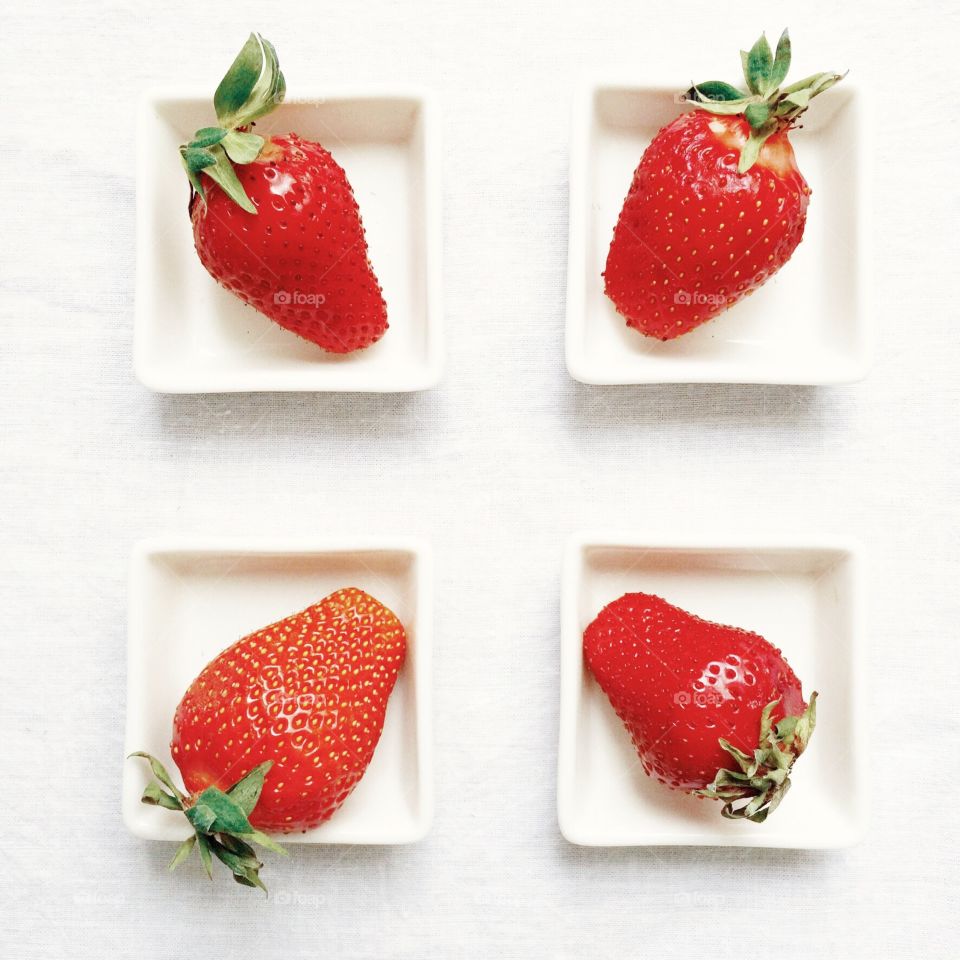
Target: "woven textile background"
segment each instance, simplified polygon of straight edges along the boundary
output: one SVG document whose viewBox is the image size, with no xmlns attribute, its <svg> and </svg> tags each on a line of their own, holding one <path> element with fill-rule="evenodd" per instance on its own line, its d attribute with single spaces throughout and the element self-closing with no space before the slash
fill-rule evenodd
<svg viewBox="0 0 960 960">
<path fill-rule="evenodd" d="M 0 954 L 21 959 L 144 955 L 286 957 L 740 957 L 761 949 L 786 958 L 957 957 L 958 622 L 960 319 L 957 294 L 960 135 L 953 101 L 960 8 L 915 0 L 807 4 L 790 11 L 796 75 L 845 66 L 878 101 L 874 203 L 877 363 L 865 383 L 836 389 L 735 386 L 588 388 L 569 379 L 562 361 L 570 103 L 580 70 L 597 68 L 684 80 L 735 75 L 738 46 L 781 29 L 784 12 L 764 3 L 529 2 L 197 3 L 140 4 L 129 2 L 8 4 L 3 62 L 0 408 L 0 610 L 3 618 L 0 699 L 3 813 Z M 169 876 L 170 847 L 129 837 L 120 821 L 128 560 L 135 539 L 160 532 L 277 535 L 417 534 L 433 542 L 437 565 L 435 681 L 436 819 L 425 842 L 401 848 L 305 848 L 269 865 L 270 900 L 203 878 L 196 862 Z M 571 531 L 591 526 L 640 531 L 820 531 L 856 535 L 870 548 L 869 701 L 873 747 L 873 821 L 866 841 L 846 852 L 709 849 L 578 849 L 560 838 L 555 819 L 560 551 Z M 166 82 L 212 88 L 250 28 L 275 41 L 289 84 L 422 83 L 439 91 L 443 108 L 445 376 L 439 389 L 410 396 L 154 396 L 134 380 L 131 361 L 134 265 L 134 110 L 141 89 Z"/>
</svg>

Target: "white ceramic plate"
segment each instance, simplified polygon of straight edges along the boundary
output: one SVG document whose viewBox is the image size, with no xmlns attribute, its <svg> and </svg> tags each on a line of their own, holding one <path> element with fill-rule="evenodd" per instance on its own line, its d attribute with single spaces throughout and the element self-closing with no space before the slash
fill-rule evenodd
<svg viewBox="0 0 960 960">
<path fill-rule="evenodd" d="M 651 845 L 702 845 L 795 848 L 834 848 L 852 845 L 863 835 L 866 819 L 866 733 L 862 717 L 863 637 L 862 561 L 858 547 L 834 541 L 674 543 L 591 536 L 573 540 L 565 558 L 562 605 L 561 708 L 558 790 L 559 823 L 563 835 L 574 844 L 608 846 Z M 631 591 L 651 592 L 705 619 L 755 630 L 781 649 L 801 679 L 805 694 L 819 691 L 817 727 L 809 745 L 794 767 L 791 792 L 764 824 L 722 819 L 718 803 L 671 791 L 645 775 L 627 732 L 583 663 L 582 632 L 606 604 Z"/>
<path fill-rule="evenodd" d="M 801 170 L 813 190 L 804 239 L 787 265 L 755 294 L 691 333 L 664 344 L 628 328 L 604 293 L 602 275 L 614 227 L 637 164 L 656 132 L 686 107 L 676 101 L 676 91 L 685 87 L 682 79 L 676 86 L 603 83 L 584 84 L 575 101 L 571 146 L 569 251 L 566 347 L 567 366 L 573 378 L 592 385 L 685 382 L 806 384 L 835 384 L 863 379 L 870 365 L 869 304 L 869 149 L 865 98 L 846 80 L 813 103 L 792 140 Z"/>
<path fill-rule="evenodd" d="M 258 123 L 259 132 L 277 135 L 292 131 L 322 143 L 346 170 L 361 209 L 373 266 L 383 288 L 390 327 L 382 339 L 371 347 L 345 357 L 331 354 L 285 330 L 220 287 L 205 271 L 195 252 L 187 210 L 188 188 L 177 150 L 200 127 L 213 122 L 211 92 L 201 95 L 151 94 L 141 102 L 138 128 L 137 265 L 134 355 L 136 374 L 146 386 L 159 392 L 298 391 L 400 392 L 430 388 L 439 380 L 442 366 L 440 299 L 440 162 L 436 106 L 424 92 L 326 92 L 313 99 L 290 99 Z"/>
<path fill-rule="evenodd" d="M 395 844 L 413 842 L 426 835 L 432 815 L 430 668 L 432 624 L 432 584 L 429 554 L 423 545 L 410 543 L 315 544 L 292 542 L 254 542 L 184 539 L 145 540 L 136 547 L 132 561 L 129 636 L 126 753 L 141 749 L 156 755 L 179 780 L 169 749 L 174 709 L 189 684 L 213 657 L 242 636 L 300 610 L 344 586 L 360 587 L 390 607 L 404 624 L 408 638 L 408 657 L 389 700 L 383 732 L 372 761 L 356 789 L 329 821 L 313 831 L 281 839 L 293 843 Z M 124 764 L 122 803 L 124 821 L 134 835 L 157 840 L 183 840 L 190 832 L 181 813 L 143 805 L 139 799 L 150 777 L 146 762 L 132 759 Z"/>
</svg>

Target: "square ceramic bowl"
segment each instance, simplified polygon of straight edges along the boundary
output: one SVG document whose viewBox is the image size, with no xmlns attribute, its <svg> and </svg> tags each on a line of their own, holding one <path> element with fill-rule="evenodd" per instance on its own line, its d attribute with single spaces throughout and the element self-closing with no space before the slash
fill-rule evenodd
<svg viewBox="0 0 960 960">
<path fill-rule="evenodd" d="M 804 239 L 787 265 L 756 293 L 694 331 L 666 344 L 628 328 L 604 293 L 602 274 L 616 222 L 641 155 L 659 129 L 688 107 L 675 94 L 683 86 L 590 83 L 583 86 L 575 101 L 571 149 L 566 358 L 571 377 L 588 384 L 707 383 L 840 384 L 864 378 L 871 358 L 869 287 L 869 150 L 866 98 L 846 80 L 814 102 L 792 140 L 801 170 L 813 189 Z"/>
<path fill-rule="evenodd" d="M 288 332 L 220 287 L 206 272 L 196 254 L 187 210 L 188 188 L 177 147 L 213 119 L 211 95 L 186 96 L 158 93 L 145 97 L 139 107 L 137 190 L 137 266 L 134 352 L 137 377 L 148 387 L 159 392 L 316 391 L 400 392 L 426 389 L 438 383 L 442 365 L 440 286 L 440 164 L 438 118 L 432 98 L 423 92 L 327 92 L 314 99 L 289 99 L 257 125 L 261 133 L 277 135 L 291 131 L 322 143 L 345 169 L 360 206 L 373 265 L 384 291 L 390 327 L 384 337 L 371 347 L 347 356 L 335 356 Z"/>
<path fill-rule="evenodd" d="M 768 540 L 671 543 L 590 535 L 571 542 L 565 560 L 562 603 L 561 712 L 558 789 L 560 831 L 572 843 L 595 846 L 684 845 L 796 848 L 837 848 L 854 844 L 865 830 L 867 777 L 865 767 L 866 743 L 861 685 L 863 674 L 863 576 L 860 550 L 846 542 Z M 628 734 L 583 662 L 582 632 L 606 604 L 634 590 L 652 593 L 706 619 L 754 630 L 779 647 L 802 680 L 805 695 L 819 691 L 817 726 L 812 740 L 794 768 L 791 791 L 776 812 L 763 824 L 722 819 L 719 804 L 667 789 L 644 773 Z"/>
<path fill-rule="evenodd" d="M 423 545 L 405 542 L 328 544 L 167 538 L 141 542 L 135 549 L 132 563 L 129 631 L 126 753 L 142 749 L 158 757 L 178 781 L 180 777 L 169 751 L 173 713 L 186 688 L 212 658 L 242 636 L 300 610 L 346 585 L 362 588 L 391 608 L 403 623 L 408 637 L 408 656 L 389 701 L 381 740 L 359 785 L 330 820 L 315 830 L 288 838 L 293 843 L 400 844 L 423 838 L 432 818 L 430 657 L 432 629 L 432 585 L 429 553 Z M 123 767 L 122 806 L 125 825 L 137 836 L 159 840 L 183 840 L 189 833 L 181 814 L 142 804 L 139 799 L 150 778 L 146 762 L 129 759 Z"/>
</svg>

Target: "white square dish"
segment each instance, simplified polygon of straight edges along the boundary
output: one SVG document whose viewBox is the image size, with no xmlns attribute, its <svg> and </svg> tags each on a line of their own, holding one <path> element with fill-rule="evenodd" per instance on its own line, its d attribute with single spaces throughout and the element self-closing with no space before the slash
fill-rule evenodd
<svg viewBox="0 0 960 960">
<path fill-rule="evenodd" d="M 563 576 L 561 627 L 561 709 L 558 784 L 558 814 L 561 833 L 572 843 L 595 846 L 686 845 L 797 848 L 837 848 L 855 844 L 865 831 L 867 802 L 866 743 L 861 684 L 863 673 L 863 575 L 860 548 L 832 540 L 683 543 L 632 541 L 617 537 L 579 537 L 568 545 Z M 809 746 L 794 768 L 791 793 L 764 824 L 721 818 L 720 804 L 669 790 L 645 774 L 626 730 L 583 663 L 582 631 L 606 604 L 633 590 L 652 593 L 706 619 L 757 631 L 781 649 L 803 683 L 805 695 L 819 691 L 817 725 Z"/>
<path fill-rule="evenodd" d="M 613 231 L 634 171 L 657 130 L 688 108 L 675 96 L 682 86 L 588 83 L 578 93 L 574 108 L 571 149 L 566 358 L 571 377 L 588 384 L 703 383 L 839 384 L 863 379 L 871 363 L 868 206 L 870 202 L 867 98 L 846 80 L 813 102 L 793 142 L 801 170 L 813 190 L 804 238 L 788 264 L 758 291 L 697 330 L 665 343 L 630 330 L 604 293 L 602 274 Z"/>
<path fill-rule="evenodd" d="M 195 251 L 187 209 L 188 187 L 177 147 L 213 119 L 211 94 L 188 96 L 158 93 L 145 96 L 139 107 L 137 179 L 137 263 L 134 352 L 136 374 L 144 385 L 159 392 L 324 391 L 400 392 L 426 389 L 438 383 L 442 367 L 440 283 L 440 163 L 438 119 L 432 97 L 422 92 L 326 92 L 316 99 L 288 99 L 257 125 L 261 133 L 277 135 L 291 131 L 322 143 L 345 169 L 360 206 L 373 265 L 387 300 L 389 329 L 379 343 L 345 357 L 331 354 L 285 330 L 220 287 L 204 270 Z"/>
<path fill-rule="evenodd" d="M 214 656 L 244 635 L 302 609 L 343 586 L 361 587 L 396 612 L 408 634 L 408 655 L 388 704 L 383 732 L 371 762 L 358 786 L 329 821 L 309 832 L 278 840 L 292 843 L 400 844 L 422 839 L 432 819 L 432 753 L 430 668 L 432 633 L 432 578 L 429 553 L 423 545 L 405 542 L 332 544 L 163 538 L 138 543 L 132 561 L 129 625 L 126 753 L 142 749 L 156 756 L 179 779 L 169 748 L 174 710 L 188 685 Z M 181 813 L 142 804 L 139 799 L 150 778 L 146 763 L 127 759 L 123 771 L 122 804 L 124 822 L 133 834 L 152 840 L 183 840 L 190 831 Z"/>
</svg>

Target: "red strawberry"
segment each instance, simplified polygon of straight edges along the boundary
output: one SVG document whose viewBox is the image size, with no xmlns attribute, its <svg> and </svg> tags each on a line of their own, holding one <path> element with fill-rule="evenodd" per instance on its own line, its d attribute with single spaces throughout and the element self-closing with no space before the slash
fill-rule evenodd
<svg viewBox="0 0 960 960">
<path fill-rule="evenodd" d="M 724 800 L 723 815 L 762 822 L 779 803 L 789 787 L 789 771 L 806 746 L 814 728 L 816 693 L 805 703 L 799 681 L 779 650 L 755 633 L 705 621 L 653 595 L 634 592 L 606 606 L 584 632 L 585 661 L 629 731 L 646 773 L 673 789 Z"/>
<path fill-rule="evenodd" d="M 260 831 L 283 833 L 308 830 L 329 819 L 354 789 L 369 764 L 381 734 L 387 702 L 405 658 L 405 630 L 395 615 L 373 597 L 355 588 L 343 589 L 301 612 L 244 637 L 216 657 L 190 685 L 177 708 L 173 723 L 172 755 L 183 776 L 188 795 L 178 792 L 159 763 L 149 756 L 156 776 L 174 795 L 162 799 L 153 783 L 144 795 L 144 801 L 184 810 L 197 832 L 188 845 L 198 839 L 224 860 L 217 845 L 244 843 L 243 837 L 273 846 Z M 255 871 L 260 865 L 248 846 L 245 871 L 234 875 L 260 885 Z M 230 802 L 238 791 L 242 800 L 239 813 Z"/>
<path fill-rule="evenodd" d="M 285 85 L 272 45 L 254 33 L 216 91 L 214 103 L 220 126 L 201 129 L 180 151 L 192 185 L 190 212 L 196 248 L 203 266 L 222 286 L 286 329 L 334 353 L 348 353 L 375 343 L 387 329 L 386 305 L 371 264 L 358 205 L 344 171 L 321 145 L 292 134 L 265 139 L 249 131 L 253 121 L 271 110 L 284 97 Z"/>
<path fill-rule="evenodd" d="M 756 290 L 787 262 L 803 237 L 810 188 L 799 171 L 788 134 L 812 98 L 842 79 L 837 73 L 821 73 L 781 89 L 790 61 L 790 41 L 785 30 L 773 55 L 764 36 L 742 57 L 748 92 L 715 80 L 694 87 L 684 96 L 701 110 L 681 115 L 658 132 L 641 159 L 617 222 L 604 271 L 606 293 L 629 326 L 648 336 L 669 340 L 693 330 Z"/>
</svg>

